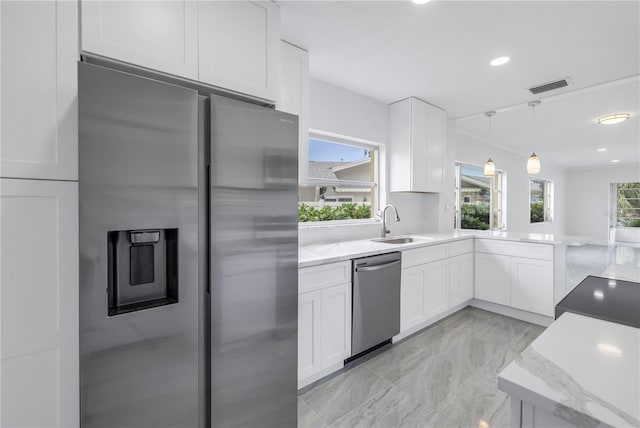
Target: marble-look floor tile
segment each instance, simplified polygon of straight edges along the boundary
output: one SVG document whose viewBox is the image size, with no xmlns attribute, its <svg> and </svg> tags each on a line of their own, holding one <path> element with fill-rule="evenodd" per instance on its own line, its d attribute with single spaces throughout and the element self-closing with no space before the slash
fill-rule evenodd
<svg viewBox="0 0 640 428">
<path fill-rule="evenodd" d="M 473 375 L 444 402 L 439 410 L 449 418 L 453 422 L 455 426 L 464 427 L 475 427 L 482 426 L 481 421 L 484 421 L 488 426 L 493 427 L 498 420 L 504 421 L 504 410 L 503 406 L 508 402 L 508 395 L 497 389 L 497 378 L 495 381 L 492 373 L 485 369 Z"/>
<path fill-rule="evenodd" d="M 485 364 L 493 354 L 491 345 L 481 340 L 469 336 L 465 341 L 428 358 L 419 365 L 416 369 L 399 380 L 396 385 L 416 399 L 437 411 L 444 400 L 456 390 L 466 380 Z"/>
<path fill-rule="evenodd" d="M 391 386 L 383 392 L 372 399 L 353 410 L 339 420 L 332 424 L 332 427 L 355 427 L 372 428 L 437 426 L 432 424 L 441 416 L 415 400 L 410 396 L 395 386 Z"/>
<path fill-rule="evenodd" d="M 512 343 L 518 336 L 522 334 L 529 325 L 529 323 L 506 317 L 502 317 L 492 320 L 489 327 L 481 332 L 477 337 L 481 339 L 496 345 L 497 346 L 506 346 Z"/>
<path fill-rule="evenodd" d="M 530 325 L 519 335 L 515 338 L 509 347 L 510 350 L 517 353 L 521 353 L 534 340 L 544 331 L 543 327 L 536 326 L 534 325 Z"/>
<path fill-rule="evenodd" d="M 298 406 L 297 410 L 298 420 L 298 428 L 326 428 L 327 426 L 325 422 L 300 398 L 298 398 Z"/>
<path fill-rule="evenodd" d="M 364 427 L 478 427 L 481 419 L 492 427 L 509 427 L 510 417 L 509 397 L 497 389 L 497 374 L 519 355 L 545 328 L 479 309 L 467 307 L 412 336 L 396 344 L 325 382 L 314 387 L 300 396 L 299 413 L 299 426 Z"/>
<path fill-rule="evenodd" d="M 342 374 L 328 382 L 302 394 L 302 399 L 325 421 L 330 424 L 373 397 L 392 385 L 392 384 L 364 367 L 359 366 Z"/>
</svg>

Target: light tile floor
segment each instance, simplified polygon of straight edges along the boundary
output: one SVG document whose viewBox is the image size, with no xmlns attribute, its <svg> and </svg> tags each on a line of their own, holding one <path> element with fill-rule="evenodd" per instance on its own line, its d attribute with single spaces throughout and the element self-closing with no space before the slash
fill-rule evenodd
<svg viewBox="0 0 640 428">
<path fill-rule="evenodd" d="M 543 331 L 543 327 L 474 308 L 467 307 L 407 339 L 391 346 L 374 357 L 359 363 L 327 381 L 314 386 L 298 397 L 298 427 L 443 427 L 507 427 L 509 422 L 509 397 L 497 388 L 497 374 Z"/>
</svg>

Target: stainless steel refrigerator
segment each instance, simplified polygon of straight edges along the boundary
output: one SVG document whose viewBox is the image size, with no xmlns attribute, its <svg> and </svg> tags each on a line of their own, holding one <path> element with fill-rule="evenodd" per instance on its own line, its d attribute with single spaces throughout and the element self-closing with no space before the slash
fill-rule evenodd
<svg viewBox="0 0 640 428">
<path fill-rule="evenodd" d="M 146 77 L 98 65 L 79 62 L 80 307 L 81 421 L 83 427 L 169 427 L 296 426 L 297 348 L 297 117 L 269 108 L 212 94 L 207 87 Z"/>
</svg>

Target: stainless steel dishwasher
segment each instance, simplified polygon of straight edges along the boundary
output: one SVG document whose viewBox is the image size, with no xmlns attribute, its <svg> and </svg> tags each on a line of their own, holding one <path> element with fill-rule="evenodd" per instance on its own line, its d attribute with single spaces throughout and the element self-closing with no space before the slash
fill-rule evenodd
<svg viewBox="0 0 640 428">
<path fill-rule="evenodd" d="M 381 344 L 388 343 L 390 339 L 400 331 L 400 291 L 401 269 L 401 252 L 395 252 L 364 258 L 354 259 L 352 264 L 353 274 L 352 288 L 353 294 L 352 319 L 352 359 L 367 350 Z"/>
</svg>

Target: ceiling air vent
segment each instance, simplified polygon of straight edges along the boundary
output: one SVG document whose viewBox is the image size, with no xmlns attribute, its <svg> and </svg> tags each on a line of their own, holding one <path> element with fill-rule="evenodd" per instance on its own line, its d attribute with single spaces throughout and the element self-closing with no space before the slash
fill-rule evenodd
<svg viewBox="0 0 640 428">
<path fill-rule="evenodd" d="M 570 78 L 563 79 L 546 83 L 529 88 L 529 91 L 533 94 L 537 94 L 557 89 L 568 86 L 571 82 Z"/>
</svg>

